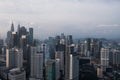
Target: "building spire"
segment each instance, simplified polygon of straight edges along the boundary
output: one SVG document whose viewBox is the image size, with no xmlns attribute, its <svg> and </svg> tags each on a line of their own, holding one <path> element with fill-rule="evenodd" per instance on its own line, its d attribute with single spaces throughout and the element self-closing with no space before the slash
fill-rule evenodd
<svg viewBox="0 0 120 80">
<path fill-rule="evenodd" d="M 14 32 L 14 25 L 12 21 L 11 27 L 11 31 Z"/>
</svg>

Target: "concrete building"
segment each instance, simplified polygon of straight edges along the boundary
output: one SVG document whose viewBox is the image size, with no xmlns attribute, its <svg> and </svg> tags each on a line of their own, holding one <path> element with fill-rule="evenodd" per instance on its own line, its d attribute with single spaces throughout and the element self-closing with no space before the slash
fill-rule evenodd
<svg viewBox="0 0 120 80">
<path fill-rule="evenodd" d="M 65 67 L 64 63 L 65 65 L 64 60 L 64 51 L 56 51 L 55 54 L 55 59 L 59 59 L 60 61 L 60 69 L 63 73 L 61 74 L 64 74 L 64 67 Z"/>
<path fill-rule="evenodd" d="M 70 68 L 69 73 L 70 71 L 69 80 L 79 80 L 79 58 L 77 57 L 80 57 L 76 54 L 70 54 Z"/>
<path fill-rule="evenodd" d="M 21 68 L 13 68 L 15 69 L 10 70 L 8 76 L 9 80 L 26 80 L 26 75 L 25 71 L 20 69 Z"/>
<path fill-rule="evenodd" d="M 30 80 L 42 80 L 43 78 L 43 53 L 39 52 L 37 52 L 37 48 L 35 47 L 31 47 L 31 73 Z"/>
<path fill-rule="evenodd" d="M 112 65 L 116 65 L 116 66 L 120 65 L 120 50 L 114 49 L 112 49 L 110 53 L 110 64 Z"/>
<path fill-rule="evenodd" d="M 23 67 L 23 51 L 21 50 L 15 49 L 17 48 L 13 48 L 11 49 L 7 49 L 6 54 L 6 67 L 9 68 L 13 68 L 18 67 L 19 68 Z"/>
<path fill-rule="evenodd" d="M 101 53 L 100 57 L 101 55 L 100 61 L 101 59 L 102 70 L 105 71 L 106 71 L 106 68 L 109 67 L 109 55 L 110 51 L 109 48 L 101 48 Z"/>
</svg>

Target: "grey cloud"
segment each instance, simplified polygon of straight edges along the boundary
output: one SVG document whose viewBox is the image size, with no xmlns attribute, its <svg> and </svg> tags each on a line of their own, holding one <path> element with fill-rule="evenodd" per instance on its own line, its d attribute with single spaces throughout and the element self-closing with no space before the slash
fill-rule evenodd
<svg viewBox="0 0 120 80">
<path fill-rule="evenodd" d="M 109 28 L 105 28 L 106 30 L 110 28 L 111 28 L 110 25 L 119 24 L 120 22 L 120 9 L 119 11 L 120 5 L 120 1 L 118 0 L 0 0 L 0 16 L 2 23 L 0 23 L 1 27 L 0 25 L 0 30 L 4 28 L 2 27 L 1 26 L 7 27 L 1 32 L 5 34 L 5 32 L 3 32 L 8 30 L 10 26 L 10 22 L 14 21 L 16 25 L 19 23 L 26 26 L 32 26 L 34 27 L 36 32 L 38 33 L 40 31 L 41 34 L 44 34 L 40 37 L 42 38 L 43 36 L 46 37 L 50 35 L 48 34 L 54 35 L 58 33 L 63 32 L 70 34 L 74 34 L 75 35 L 80 34 L 80 37 L 89 36 L 94 36 L 98 35 L 102 36 L 106 35 L 106 33 L 103 34 L 101 29 L 100 31 L 97 25 L 106 24 L 110 27 Z M 116 34 L 120 34 L 117 30 L 112 31 Z M 110 30 L 108 34 L 110 34 L 112 37 L 112 33 L 114 35 Z M 39 31 L 37 31 L 38 27 L 39 26 L 41 27 Z M 112 27 L 119 30 L 120 30 L 118 27 Z M 96 32 L 96 35 L 93 34 Z M 7 24 L 3 23 L 6 22 Z M 68 29 L 70 30 L 65 30 Z"/>
</svg>

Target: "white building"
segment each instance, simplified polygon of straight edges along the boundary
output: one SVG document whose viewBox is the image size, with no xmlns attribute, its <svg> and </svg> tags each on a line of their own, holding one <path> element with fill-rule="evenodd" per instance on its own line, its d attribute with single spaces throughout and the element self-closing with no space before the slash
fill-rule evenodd
<svg viewBox="0 0 120 80">
<path fill-rule="evenodd" d="M 8 76 L 9 80 L 26 80 L 26 75 L 25 71 L 20 69 L 21 68 L 13 68 L 15 69 L 10 70 Z"/>
<path fill-rule="evenodd" d="M 100 56 L 101 58 L 101 62 L 102 70 L 105 71 L 108 66 L 109 68 L 109 55 L 110 51 L 109 48 L 101 48 L 101 52 Z"/>
</svg>

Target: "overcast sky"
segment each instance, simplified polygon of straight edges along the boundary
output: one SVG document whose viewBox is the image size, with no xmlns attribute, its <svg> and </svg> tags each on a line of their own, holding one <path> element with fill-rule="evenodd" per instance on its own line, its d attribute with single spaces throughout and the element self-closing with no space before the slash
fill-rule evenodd
<svg viewBox="0 0 120 80">
<path fill-rule="evenodd" d="M 116 38 L 120 38 L 120 0 L 0 0 L 0 37 L 6 37 L 6 32 L 11 29 L 10 28 L 12 22 L 14 23 L 16 28 L 19 23 L 22 27 L 23 25 L 26 27 L 33 27 L 34 29 L 34 33 L 35 37 L 40 38 L 46 38 L 49 36 L 53 36 L 62 33 L 68 34 L 72 34 L 75 38 L 94 37 Z"/>
</svg>

